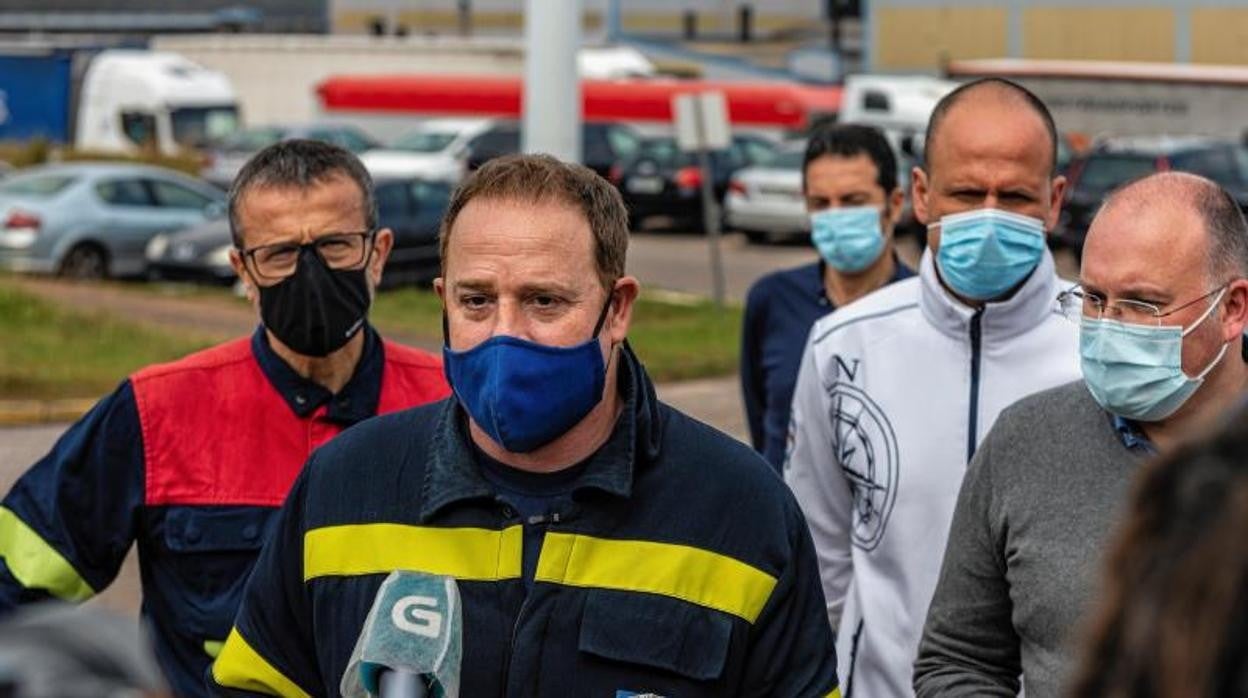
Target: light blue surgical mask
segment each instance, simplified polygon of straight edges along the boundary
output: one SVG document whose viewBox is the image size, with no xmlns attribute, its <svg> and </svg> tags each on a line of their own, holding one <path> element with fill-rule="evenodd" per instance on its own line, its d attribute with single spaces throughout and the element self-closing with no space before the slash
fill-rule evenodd
<svg viewBox="0 0 1248 698">
<path fill-rule="evenodd" d="M 839 272 L 853 273 L 863 271 L 872 265 L 884 251 L 885 243 L 881 227 L 881 210 L 874 206 L 855 206 L 857 207 L 831 208 L 811 213 L 810 218 L 813 243 L 826 262 Z"/>
<path fill-rule="evenodd" d="M 1113 320 L 1084 318 L 1081 322 L 1081 366 L 1086 385 L 1094 398 L 1105 410 L 1125 418 L 1145 422 L 1153 422 L 1167 418 L 1179 409 L 1198 389 L 1207 375 L 1222 360 L 1230 344 L 1225 342 L 1215 358 L 1195 377 L 1186 376 L 1182 368 L 1183 339 L 1210 316 L 1227 290 L 1223 288 L 1203 315 L 1187 329 L 1180 326 L 1154 326 L 1131 324 Z"/>
<path fill-rule="evenodd" d="M 941 277 L 951 290 L 966 298 L 979 301 L 989 301 L 1000 297 L 1021 283 L 1036 267 L 1042 258 L 1045 250 L 1044 222 L 1039 219 L 996 209 L 986 208 L 945 216 L 938 222 L 941 232 L 936 261 Z"/>
</svg>

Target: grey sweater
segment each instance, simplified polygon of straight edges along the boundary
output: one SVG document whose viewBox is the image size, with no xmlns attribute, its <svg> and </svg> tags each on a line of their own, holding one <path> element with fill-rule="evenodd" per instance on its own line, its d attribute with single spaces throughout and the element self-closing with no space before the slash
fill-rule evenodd
<svg viewBox="0 0 1248 698">
<path fill-rule="evenodd" d="M 1125 505 L 1129 483 L 1143 457 L 1124 445 L 1108 414 L 1096 404 L 1081 381 L 1039 393 L 1016 403 L 1002 413 L 972 460 L 961 488 L 940 576 L 926 622 L 915 668 L 914 685 L 918 696 L 1017 696 L 1021 672 L 1028 698 L 1060 696 L 1072 670 L 1080 629 L 1101 575 L 1103 546 Z"/>
</svg>

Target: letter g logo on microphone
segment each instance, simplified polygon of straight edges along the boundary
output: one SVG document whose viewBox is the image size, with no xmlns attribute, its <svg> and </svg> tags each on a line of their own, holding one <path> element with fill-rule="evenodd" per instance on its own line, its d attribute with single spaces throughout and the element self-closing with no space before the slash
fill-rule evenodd
<svg viewBox="0 0 1248 698">
<path fill-rule="evenodd" d="M 400 598 L 392 607 L 391 618 L 395 627 L 404 631 L 430 638 L 438 638 L 442 631 L 443 615 L 433 610 L 425 609 L 437 609 L 439 603 L 435 597 L 412 595 Z"/>
</svg>

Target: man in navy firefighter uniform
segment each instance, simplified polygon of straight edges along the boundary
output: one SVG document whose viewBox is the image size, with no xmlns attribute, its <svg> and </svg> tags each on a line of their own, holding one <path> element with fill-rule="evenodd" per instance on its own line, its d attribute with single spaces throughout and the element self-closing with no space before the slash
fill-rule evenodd
<svg viewBox="0 0 1248 698">
<path fill-rule="evenodd" d="M 140 369 L 66 432 L 53 449 L 18 481 L 0 506 L 0 611 L 49 596 L 79 602 L 101 591 L 113 581 L 132 543 L 137 542 L 143 587 L 143 612 L 161 666 L 177 696 L 205 695 L 204 674 L 224 641 L 240 603 L 244 583 L 283 500 L 309 454 L 350 425 L 372 416 L 443 399 L 449 392 L 437 357 L 381 340 L 365 318 L 393 240 L 392 232 L 377 226 L 371 179 L 356 157 L 338 147 L 310 141 L 289 141 L 261 151 L 240 172 L 230 196 L 230 222 L 235 245 L 231 258 L 264 322 L 253 336 L 221 344 L 172 363 Z"/>
<path fill-rule="evenodd" d="M 659 402 L 644 369 L 625 341 L 640 285 L 624 272 L 628 236 L 625 209 L 617 191 L 590 170 L 542 155 L 494 159 L 467 179 L 452 199 L 442 227 L 443 275 L 436 283 L 448 320 L 444 364 L 455 398 L 361 424 L 313 455 L 293 489 L 244 593 L 243 607 L 209 679 L 219 695 L 338 696 L 363 623 L 386 574 L 395 569 L 453 577 L 458 582 L 463 621 L 460 696 L 836 696 L 834 651 L 810 536 L 794 499 L 768 465 L 747 447 Z"/>
</svg>

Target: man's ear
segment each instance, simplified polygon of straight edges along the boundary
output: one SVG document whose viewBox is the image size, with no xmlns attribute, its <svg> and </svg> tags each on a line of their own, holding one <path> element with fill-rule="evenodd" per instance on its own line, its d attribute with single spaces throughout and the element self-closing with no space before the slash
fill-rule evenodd
<svg viewBox="0 0 1248 698">
<path fill-rule="evenodd" d="M 632 312 L 640 291 L 640 284 L 634 276 L 625 276 L 617 280 L 611 297 L 611 309 L 608 313 L 608 318 L 602 332 L 610 341 L 613 345 L 622 343 L 627 337 L 631 322 Z"/>
<path fill-rule="evenodd" d="M 1059 221 L 1065 193 L 1067 186 L 1067 179 L 1063 176 L 1059 175 L 1051 180 L 1051 194 L 1050 207 L 1046 216 L 1046 230 L 1052 233 L 1056 231 Z"/>
<path fill-rule="evenodd" d="M 927 173 L 920 167 L 916 166 L 912 168 L 911 181 L 911 196 L 913 212 L 917 221 L 921 224 L 927 225 L 931 222 L 929 218 L 928 197 L 930 190 L 930 184 Z"/>
<path fill-rule="evenodd" d="M 388 228 L 381 228 L 374 236 L 372 256 L 369 265 L 369 275 L 375 289 L 380 284 L 385 264 L 394 244 L 393 232 Z"/>
<path fill-rule="evenodd" d="M 1248 325 L 1248 280 L 1242 279 L 1237 279 L 1228 285 L 1223 306 L 1222 327 L 1223 341 L 1229 342 L 1242 335 Z"/>
<path fill-rule="evenodd" d="M 884 228 L 887 230 L 893 230 L 900 220 L 905 200 L 905 193 L 900 187 L 896 187 L 887 198 L 887 217 Z"/>
<path fill-rule="evenodd" d="M 229 253 L 229 258 L 231 266 L 235 272 L 239 280 L 243 285 L 247 299 L 254 304 L 258 302 L 258 293 L 255 288 L 253 281 L 240 252 L 237 248 L 232 248 Z"/>
</svg>

